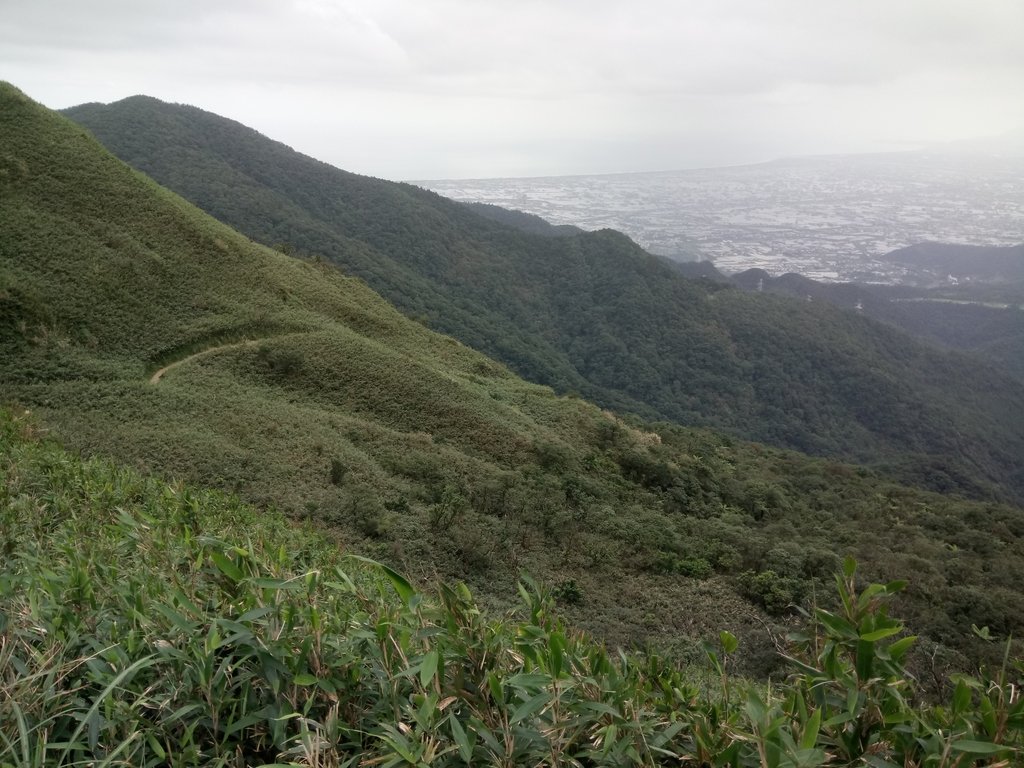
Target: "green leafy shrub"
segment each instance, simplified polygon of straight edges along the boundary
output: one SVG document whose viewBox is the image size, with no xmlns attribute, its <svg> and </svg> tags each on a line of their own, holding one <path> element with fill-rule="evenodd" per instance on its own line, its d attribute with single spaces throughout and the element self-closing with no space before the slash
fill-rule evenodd
<svg viewBox="0 0 1024 768">
<path fill-rule="evenodd" d="M 329 477 L 331 484 L 336 486 L 341 485 L 348 471 L 347 466 L 340 460 L 336 458 L 332 458 L 330 464 Z"/>
<path fill-rule="evenodd" d="M 796 579 L 779 575 L 774 571 L 769 570 L 759 572 L 747 571 L 740 575 L 737 581 L 741 594 L 761 606 L 771 614 L 778 615 L 794 610 L 802 598 L 801 585 Z"/>
<path fill-rule="evenodd" d="M 888 611 L 903 582 L 858 586 L 852 560 L 837 577 L 836 609 L 805 612 L 806 628 L 790 637 L 786 680 L 767 687 L 731 675 L 738 639 L 727 631 L 706 652 L 717 681 L 697 687 L 693 672 L 655 655 L 614 654 L 558 619 L 549 595 L 524 578 L 517 612 L 497 619 L 479 609 L 466 586 L 439 586 L 436 597 L 424 595 L 388 566 L 342 556 L 321 540 L 223 494 L 153 481 L 98 460 L 83 461 L 29 437 L 24 421 L 0 419 L 0 542 L 8 556 L 0 564 L 0 765 L 234 766 L 240 764 L 438 766 L 483 765 L 734 766 L 738 768 L 806 768 L 829 765 L 958 767 L 1019 764 L 1024 746 L 1023 664 L 1008 654 L 994 675 L 955 678 L 945 699 L 932 705 L 920 697 L 903 664 L 915 640 Z M 576 590 L 566 581 L 555 590 L 564 599 Z M 988 628 L 975 630 L 981 642 L 992 642 Z"/>
<path fill-rule="evenodd" d="M 583 600 L 583 592 L 575 579 L 569 579 L 561 582 L 552 590 L 552 595 L 557 602 L 567 605 L 579 605 Z"/>
</svg>

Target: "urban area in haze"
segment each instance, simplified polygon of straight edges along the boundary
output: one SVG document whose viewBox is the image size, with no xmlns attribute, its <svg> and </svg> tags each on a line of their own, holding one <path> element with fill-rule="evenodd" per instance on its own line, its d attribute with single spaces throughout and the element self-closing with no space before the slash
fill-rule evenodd
<svg viewBox="0 0 1024 768">
<path fill-rule="evenodd" d="M 683 261 L 710 260 L 722 272 L 733 273 L 756 267 L 773 274 L 796 273 L 818 280 L 900 284 L 905 268 L 880 258 L 892 251 L 923 242 L 1011 246 L 1024 240 L 1024 136 L 1017 153 L 1012 148 L 994 152 L 954 150 L 787 158 L 754 165 L 648 173 L 584 176 L 426 181 L 417 183 L 456 200 L 488 203 L 536 214 L 556 224 L 571 224 L 587 229 L 611 228 L 623 231 L 652 253 Z"/>
</svg>

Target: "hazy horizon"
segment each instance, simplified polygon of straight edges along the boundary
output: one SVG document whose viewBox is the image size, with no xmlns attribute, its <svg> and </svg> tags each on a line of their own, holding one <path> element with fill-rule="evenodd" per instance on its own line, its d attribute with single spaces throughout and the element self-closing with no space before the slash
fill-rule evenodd
<svg viewBox="0 0 1024 768">
<path fill-rule="evenodd" d="M 623 171 L 601 172 L 586 172 L 558 174 L 449 177 L 403 179 L 397 180 L 414 184 L 422 182 L 459 182 L 512 180 L 517 181 L 546 180 L 564 178 L 582 178 L 612 176 L 668 175 L 680 173 L 743 168 L 805 160 L 837 158 L 869 158 L 904 155 L 944 155 L 969 157 L 978 153 L 999 156 L 999 152 L 990 152 L 984 148 L 963 150 L 956 149 L 957 142 L 928 144 L 918 147 L 885 151 L 816 153 L 782 155 L 757 161 L 669 168 L 651 168 Z M 992 136 L 975 137 L 970 143 L 983 143 L 1012 136 L 1016 142 L 1012 156 L 1015 160 L 1024 157 L 1024 132 L 1020 132 L 1020 150 L 1016 149 L 1018 132 L 1014 131 Z"/>
<path fill-rule="evenodd" d="M 169 6 L 110 0 L 82 4 L 63 0 L 0 0 L 0 74 L 31 97 L 53 108 L 119 100 L 138 93 L 192 105 L 235 119 L 316 158 L 355 172 L 393 179 L 523 178 L 663 171 L 755 164 L 789 156 L 872 153 L 913 149 L 1024 130 L 1024 101 L 1016 96 L 1024 79 L 1024 5 L 1015 0 L 868 2 L 786 0 L 768 5 L 752 0 L 644 0 L 627 7 L 606 0 L 560 2 L 361 0 L 228 0 L 214 4 L 188 0 Z"/>
</svg>

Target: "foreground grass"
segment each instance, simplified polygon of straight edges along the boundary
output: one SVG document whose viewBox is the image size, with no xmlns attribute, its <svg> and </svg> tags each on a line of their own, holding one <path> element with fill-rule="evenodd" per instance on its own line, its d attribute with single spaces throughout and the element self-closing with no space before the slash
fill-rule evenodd
<svg viewBox="0 0 1024 768">
<path fill-rule="evenodd" d="M 1019 694 L 1020 663 L 1009 663 L 989 681 L 960 678 L 944 706 L 922 705 L 900 663 L 914 641 L 886 614 L 885 603 L 902 585 L 874 585 L 858 592 L 851 563 L 839 580 L 841 610 L 816 612 L 805 634 L 791 638 L 788 682 L 766 690 L 731 677 L 728 668 L 737 641 L 727 632 L 707 656 L 720 681 L 708 690 L 690 685 L 684 671 L 653 656 L 614 655 L 557 619 L 543 590 L 524 580 L 521 611 L 497 621 L 478 610 L 467 588 L 442 586 L 436 597 L 425 597 L 391 569 L 342 556 L 318 537 L 220 493 L 160 482 L 101 461 L 76 459 L 54 444 L 35 439 L 25 419 L 2 415 L 0 423 L 0 766 L 89 765 L 180 766 L 207 765 L 708 765 L 769 766 L 860 765 L 1007 765 L 1021 755 L 1024 707 Z"/>
</svg>

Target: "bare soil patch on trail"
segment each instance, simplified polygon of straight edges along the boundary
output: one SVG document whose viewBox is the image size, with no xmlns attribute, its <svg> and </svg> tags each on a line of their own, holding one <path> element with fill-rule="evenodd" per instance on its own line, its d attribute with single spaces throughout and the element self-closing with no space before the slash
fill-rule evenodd
<svg viewBox="0 0 1024 768">
<path fill-rule="evenodd" d="M 192 354 L 170 363 L 154 372 L 149 379 L 149 384 L 157 384 L 166 373 L 175 368 L 181 365 L 192 361 L 198 358 L 216 353 L 224 350 L 246 346 L 253 346 L 261 340 L 247 340 L 211 347 Z"/>
</svg>

